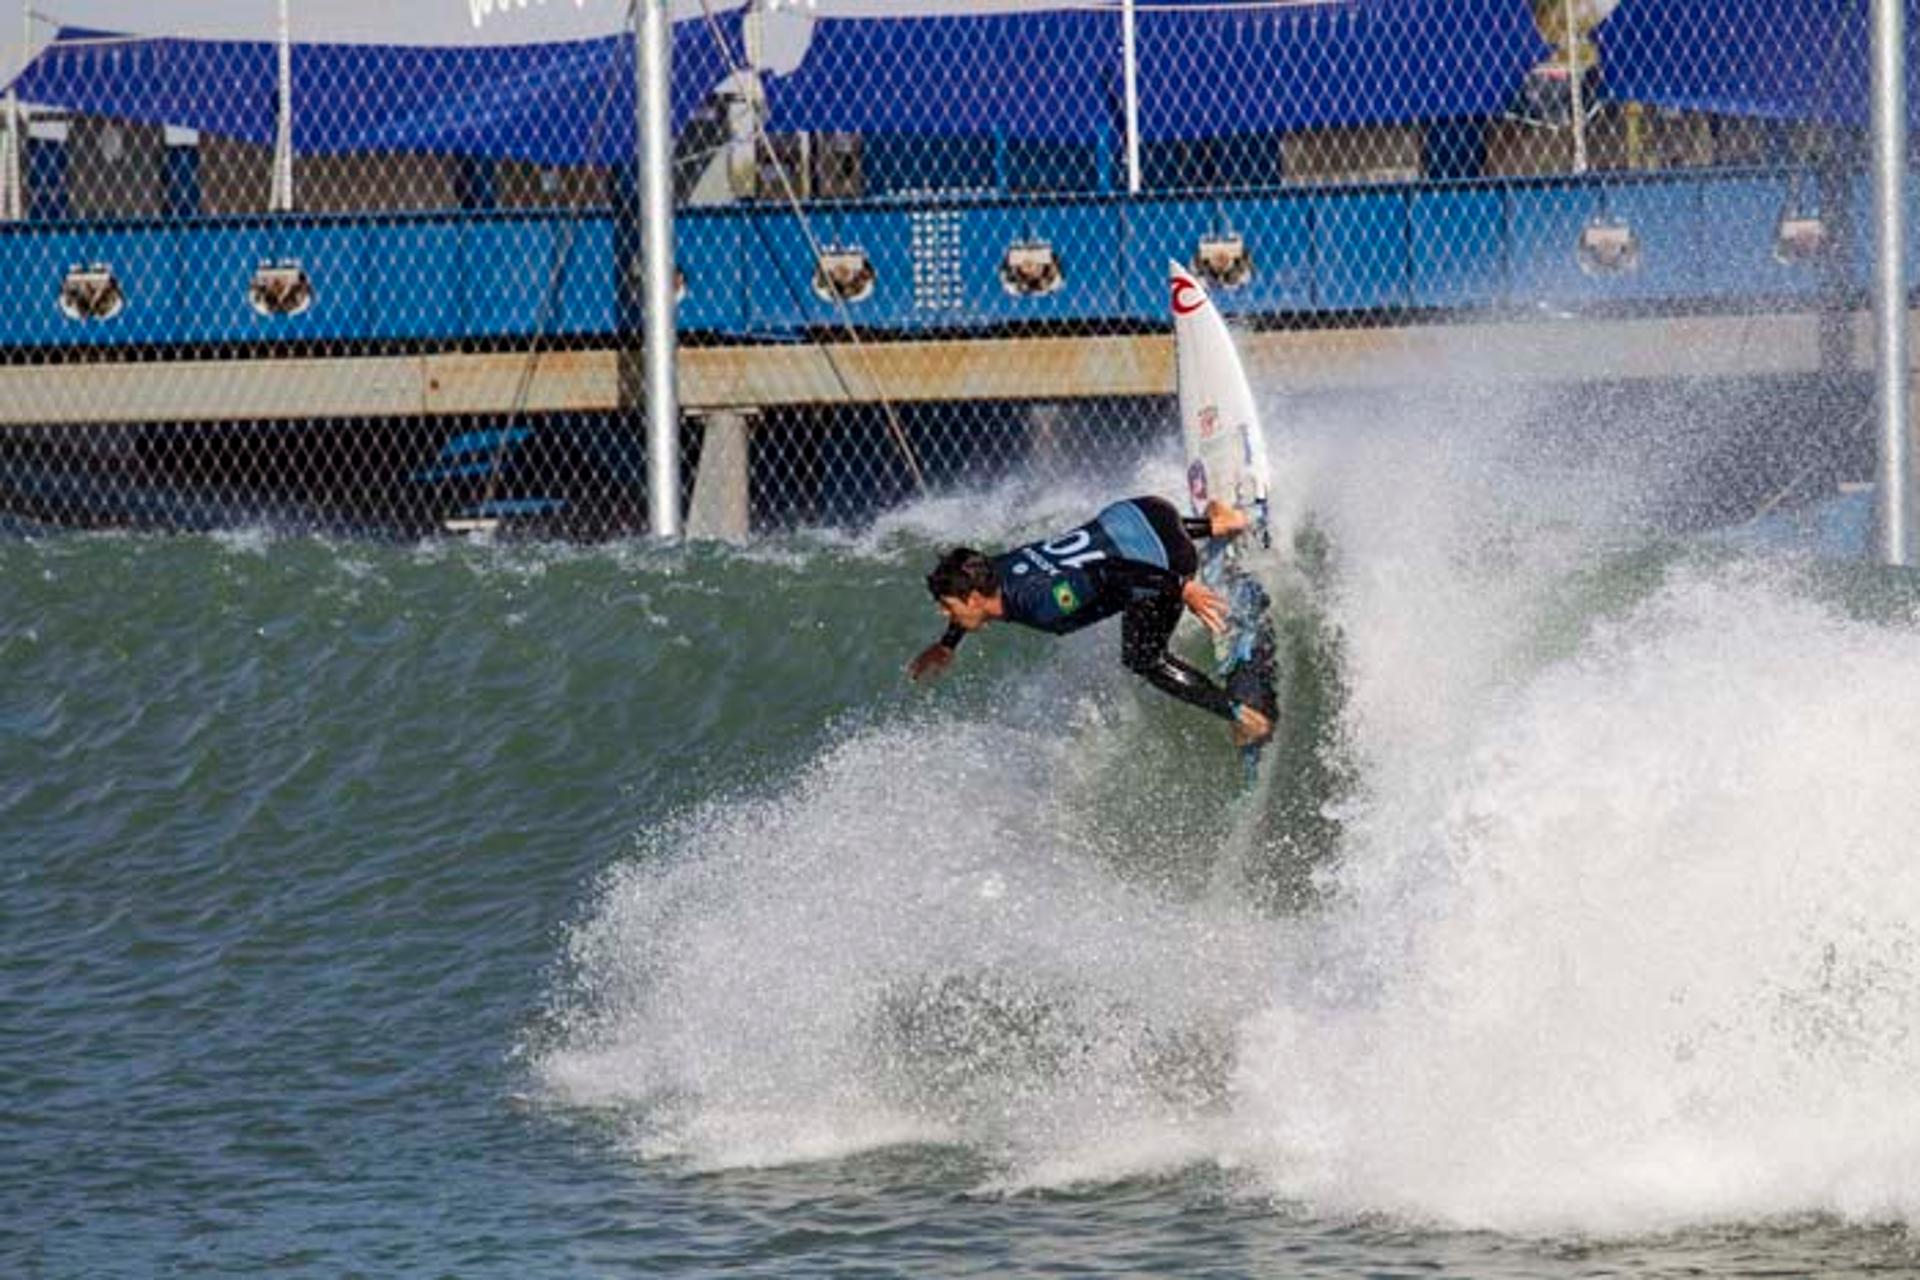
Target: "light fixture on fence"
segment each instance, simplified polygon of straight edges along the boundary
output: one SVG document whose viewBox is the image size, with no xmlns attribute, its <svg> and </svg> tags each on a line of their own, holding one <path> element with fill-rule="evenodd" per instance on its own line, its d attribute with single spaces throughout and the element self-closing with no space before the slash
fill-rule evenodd
<svg viewBox="0 0 1920 1280">
<path fill-rule="evenodd" d="M 687 280 L 684 270 L 676 265 L 674 272 L 674 299 L 677 304 L 684 300 L 688 291 Z"/>
<path fill-rule="evenodd" d="M 1784 265 L 1796 265 L 1816 259 L 1827 247 L 1827 233 L 1824 221 L 1819 215 L 1791 209 L 1783 210 L 1777 222 L 1773 250 L 1775 260 Z"/>
<path fill-rule="evenodd" d="M 813 290 L 823 301 L 852 303 L 864 300 L 873 293 L 877 276 L 871 261 L 864 249 L 856 246 L 832 246 L 823 249 L 818 258 L 812 284 Z"/>
<path fill-rule="evenodd" d="M 1640 243 L 1627 220 L 1602 212 L 1594 215 L 1581 230 L 1576 245 L 1576 260 L 1582 272 L 1590 276 L 1605 276 L 1629 273 L 1638 270 L 1641 259 Z"/>
<path fill-rule="evenodd" d="M 70 319 L 78 322 L 110 320 L 122 312 L 126 303 L 125 293 L 114 271 L 106 264 L 95 263 L 70 267 L 63 278 L 58 299 L 59 310 Z"/>
<path fill-rule="evenodd" d="M 1242 287 L 1253 277 L 1254 263 L 1243 238 L 1238 232 L 1207 233 L 1200 238 L 1191 266 L 1196 273 L 1222 289 L 1233 290 Z"/>
<path fill-rule="evenodd" d="M 253 273 L 248 293 L 248 301 L 255 312 L 263 316 L 285 317 L 299 315 L 310 309 L 315 296 L 310 278 L 298 260 L 284 259 L 277 261 L 262 262 Z"/>
<path fill-rule="evenodd" d="M 1005 292 L 1015 296 L 1041 296 L 1057 292 L 1064 284 L 1064 275 L 1059 257 L 1050 242 L 1042 239 L 1029 239 L 1011 243 L 1003 258 L 999 273 Z"/>
</svg>

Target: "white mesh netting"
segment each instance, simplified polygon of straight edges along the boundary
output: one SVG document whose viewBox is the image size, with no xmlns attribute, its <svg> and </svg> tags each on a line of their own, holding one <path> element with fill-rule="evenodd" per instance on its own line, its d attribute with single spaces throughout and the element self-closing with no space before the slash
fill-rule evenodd
<svg viewBox="0 0 1920 1280">
<path fill-rule="evenodd" d="M 687 498 L 723 531 L 863 520 L 917 490 L 983 478 L 1121 468 L 1171 438 L 1170 354 L 1161 292 L 1169 258 L 1203 271 L 1225 309 L 1267 334 L 1565 314 L 1644 315 L 1832 311 L 1858 299 L 1870 249 L 1851 231 L 1865 198 L 1866 5 L 1835 0 L 1289 0 L 1241 3 L 683 3 L 674 26 L 679 372 Z M 190 527 L 255 522 L 417 534 L 476 519 L 583 537 L 644 529 L 647 467 L 636 353 L 641 326 L 631 17 L 617 0 L 525 7 L 478 0 L 445 14 L 356 0 L 323 5 L 45 0 L 22 12 L 0 63 L 9 86 L 0 138 L 0 519 L 22 524 Z"/>
</svg>

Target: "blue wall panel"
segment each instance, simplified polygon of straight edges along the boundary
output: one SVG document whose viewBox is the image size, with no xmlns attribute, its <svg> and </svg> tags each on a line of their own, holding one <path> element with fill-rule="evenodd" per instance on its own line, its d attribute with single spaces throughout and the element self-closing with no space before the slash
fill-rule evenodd
<svg viewBox="0 0 1920 1280">
<path fill-rule="evenodd" d="M 741 258 L 749 326 L 757 330 L 856 327 L 902 327 L 916 319 L 938 325 L 938 320 L 915 315 L 914 259 L 911 224 L 904 209 L 863 210 L 838 208 L 815 211 L 809 222 L 823 249 L 863 249 L 877 274 L 871 296 L 847 304 L 844 317 L 839 306 L 816 295 L 812 286 L 815 264 L 808 240 L 790 213 L 772 208 L 746 219 L 741 229 Z"/>
<path fill-rule="evenodd" d="M 1485 308 L 1503 304 L 1507 297 L 1506 234 L 1506 202 L 1503 190 L 1485 186 L 1414 192 L 1409 207 L 1410 304 L 1419 308 Z"/>
<path fill-rule="evenodd" d="M 1871 175 L 1861 174 L 1852 182 L 1853 216 L 1856 232 L 1851 263 L 1856 288 L 1871 291 L 1877 240 Z M 1920 284 L 1920 176 L 1910 172 L 1905 182 L 1907 231 L 1907 250 L 1905 256 L 1905 271 L 1910 296 Z"/>
<path fill-rule="evenodd" d="M 1774 230 L 1791 178 L 1784 172 L 1292 190 L 1220 198 L 1192 195 L 1015 200 L 1009 197 L 823 204 L 810 209 L 810 229 L 825 244 L 863 247 L 878 272 L 873 296 L 849 305 L 847 319 L 860 328 L 915 334 L 1038 324 L 1165 325 L 1167 260 L 1191 264 L 1202 235 L 1235 232 L 1246 240 L 1255 272 L 1242 288 L 1213 290 L 1223 312 L 1277 315 L 1390 309 L 1729 303 L 1760 296 L 1814 302 L 1820 286 L 1817 264 L 1780 264 L 1772 258 Z M 559 213 L 438 214 L 357 219 L 332 215 L 22 225 L 0 229 L 0 346 L 230 345 L 335 339 L 377 342 L 606 335 L 618 330 L 612 217 L 604 210 L 572 222 Z M 805 231 L 786 208 L 769 204 L 683 212 L 676 238 L 689 289 L 678 314 L 683 331 L 778 338 L 841 327 L 840 310 L 812 292 L 813 261 Z M 117 271 L 129 304 L 114 321 L 78 323 L 56 310 L 60 281 L 69 265 L 105 262 Z M 1641 246 L 1637 270 L 1588 276 L 1575 259 L 1579 232 L 1602 207 L 1628 222 Z M 248 286 L 260 262 L 297 259 L 312 277 L 316 301 L 303 316 L 261 316 L 248 304 Z M 1027 239 L 1050 242 L 1063 263 L 1064 287 L 1039 297 L 1007 293 L 999 273 L 1008 246 Z M 1871 234 L 1860 236 L 1847 259 L 1861 288 L 1869 278 Z M 557 255 L 571 238 L 571 258 L 555 303 L 547 305 Z M 1869 183 L 1853 182 L 1856 224 L 1867 226 Z M 1920 180 L 1908 184 L 1909 214 L 1920 227 Z M 1908 269 L 1920 281 L 1920 235 L 1909 241 Z"/>
<path fill-rule="evenodd" d="M 368 331 L 368 225 L 345 220 L 314 222 L 287 219 L 229 224 L 199 224 L 181 234 L 181 340 L 198 344 L 277 342 L 360 337 Z M 249 303 L 249 289 L 257 268 L 265 262 L 298 261 L 312 283 L 313 300 L 308 310 L 299 315 L 262 315 Z"/>
<path fill-rule="evenodd" d="M 1120 276 L 1115 250 L 1120 241 L 1121 216 L 1117 206 L 1107 203 L 967 207 L 961 214 L 959 280 L 963 298 L 962 317 L 974 324 L 1014 324 L 1099 319 L 1115 314 L 1120 304 Z M 1061 265 L 1062 284 L 1057 291 L 1042 296 L 1009 294 L 1000 275 L 1009 246 L 1035 239 L 1051 244 Z"/>
<path fill-rule="evenodd" d="M 1699 187 L 1694 181 L 1611 186 L 1561 184 L 1514 188 L 1509 194 L 1511 301 L 1518 306 L 1537 301 L 1574 306 L 1602 302 L 1667 300 L 1697 295 L 1702 283 Z M 1602 211 L 1627 223 L 1640 244 L 1640 260 L 1637 269 L 1590 275 L 1580 268 L 1576 248 L 1583 228 Z"/>
<path fill-rule="evenodd" d="M 0 341 L 13 345 L 98 347 L 167 341 L 179 326 L 180 279 L 176 232 L 153 228 L 69 223 L 54 227 L 23 226 L 0 236 Z M 104 320 L 72 320 L 59 309 L 60 291 L 69 267 L 108 266 L 118 281 L 126 303 L 118 315 Z"/>
<path fill-rule="evenodd" d="M 614 254 L 615 239 L 611 214 L 556 222 L 554 229 L 555 258 L 548 260 L 548 269 L 559 268 L 559 311 L 550 318 L 548 333 L 577 335 L 613 333 L 618 329 L 617 269 Z"/>
<path fill-rule="evenodd" d="M 369 228 L 367 296 L 368 335 L 376 340 L 449 338 L 462 332 L 460 269 L 462 225 L 453 219 L 377 224 Z"/>
<path fill-rule="evenodd" d="M 1551 186 L 1508 190 L 1508 264 L 1510 301 L 1518 306 L 1541 300 L 1583 300 L 1593 295 L 1590 279 L 1579 270 L 1576 259 L 1576 240 L 1583 227 L 1599 210 L 1597 191 L 1586 187 Z"/>
<path fill-rule="evenodd" d="M 1410 301 L 1406 199 L 1401 193 L 1371 192 L 1316 196 L 1311 201 L 1315 257 L 1315 302 L 1320 309 L 1357 310 L 1406 307 Z"/>
<path fill-rule="evenodd" d="M 558 243 L 555 219 L 517 216 L 479 219 L 465 224 L 461 242 L 460 286 L 461 310 L 466 333 L 483 337 L 529 334 L 540 330 L 545 315 L 559 316 L 545 305 L 554 255 Z"/>
<path fill-rule="evenodd" d="M 1638 271 L 1596 278 L 1596 284 L 1615 298 L 1670 300 L 1699 297 L 1705 281 L 1700 185 L 1693 181 L 1626 184 L 1608 189 L 1609 213 L 1627 219 L 1639 241 L 1641 261 Z"/>
<path fill-rule="evenodd" d="M 1133 203 L 1123 207 L 1126 226 L 1122 312 L 1130 319 L 1160 323 L 1168 320 L 1168 260 L 1191 266 L 1202 236 L 1229 230 L 1242 235 L 1253 263 L 1252 279 L 1238 289 L 1209 289 L 1222 313 L 1307 310 L 1314 305 L 1313 242 L 1308 199 L 1296 196 L 1236 200 L 1168 200 Z"/>
<path fill-rule="evenodd" d="M 51 296 L 36 300 L 35 280 L 42 272 L 38 264 L 44 260 L 37 235 L 21 227 L 0 229 L 0 345 L 24 345 L 29 339 L 35 305 L 54 306 Z"/>
<path fill-rule="evenodd" d="M 1701 186 L 1702 206 L 1699 291 L 1703 296 L 1730 297 L 1816 295 L 1820 285 L 1820 265 L 1815 261 L 1782 264 L 1773 253 L 1779 218 L 1789 202 L 1790 184 L 1783 178 L 1743 178 L 1708 181 Z M 1811 200 L 1814 183 L 1809 175 L 1803 193 Z"/>
<path fill-rule="evenodd" d="M 685 331 L 733 333 L 745 328 L 745 308 L 741 278 L 740 241 L 742 218 L 723 214 L 695 213 L 682 215 L 676 225 L 676 257 L 686 283 L 686 294 L 679 304 L 677 316 L 680 328 Z"/>
</svg>

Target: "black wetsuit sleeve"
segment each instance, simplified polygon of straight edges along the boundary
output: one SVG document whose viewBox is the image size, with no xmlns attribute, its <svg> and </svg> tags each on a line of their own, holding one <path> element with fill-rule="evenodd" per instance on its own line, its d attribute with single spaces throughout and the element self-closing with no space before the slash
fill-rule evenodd
<svg viewBox="0 0 1920 1280">
<path fill-rule="evenodd" d="M 1197 540 L 1204 539 L 1209 539 L 1213 536 L 1211 522 L 1206 516 L 1198 517 L 1182 517 L 1182 525 L 1184 530 L 1190 538 Z"/>
<path fill-rule="evenodd" d="M 951 624 L 936 644 L 951 651 L 956 650 L 967 633 L 964 629 L 957 624 Z"/>
</svg>

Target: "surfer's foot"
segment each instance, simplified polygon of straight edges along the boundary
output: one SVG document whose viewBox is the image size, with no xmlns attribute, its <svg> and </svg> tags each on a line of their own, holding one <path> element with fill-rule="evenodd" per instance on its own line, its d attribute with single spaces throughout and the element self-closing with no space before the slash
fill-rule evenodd
<svg viewBox="0 0 1920 1280">
<path fill-rule="evenodd" d="M 1272 721 L 1261 712 L 1251 707 L 1243 705 L 1237 708 L 1236 720 L 1232 728 L 1233 739 L 1236 746 L 1243 747 L 1259 744 L 1271 738 L 1273 731 Z"/>
</svg>

